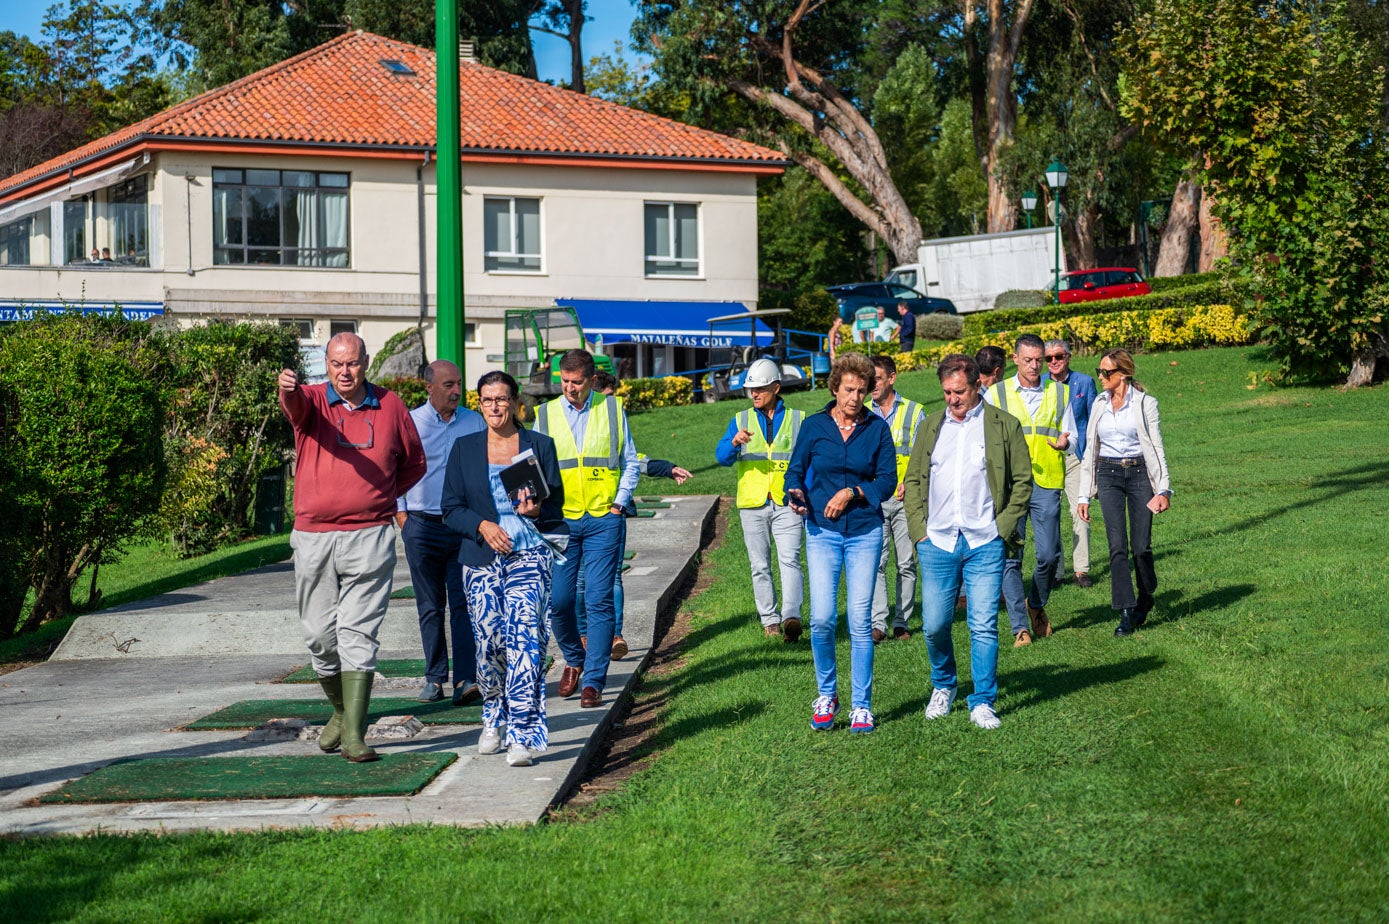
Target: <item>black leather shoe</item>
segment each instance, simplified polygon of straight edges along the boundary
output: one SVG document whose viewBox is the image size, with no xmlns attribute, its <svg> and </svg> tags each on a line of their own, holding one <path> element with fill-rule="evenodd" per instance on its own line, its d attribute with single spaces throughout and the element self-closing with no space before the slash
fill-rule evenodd
<svg viewBox="0 0 1389 924">
<path fill-rule="evenodd" d="M 1134 608 L 1126 608 L 1120 611 L 1119 623 L 1114 632 L 1114 637 L 1126 637 L 1132 635 L 1134 631 L 1133 621 L 1135 617 L 1136 612 Z"/>
<path fill-rule="evenodd" d="M 1078 587 L 1085 588 L 1091 588 L 1094 584 L 1094 582 L 1086 573 L 1078 572 L 1075 575 L 1075 582 Z"/>
<path fill-rule="evenodd" d="M 1134 628 L 1142 627 L 1146 621 L 1148 615 L 1154 605 L 1154 600 L 1151 595 L 1141 594 L 1138 599 L 1138 604 L 1135 610 L 1135 616 L 1133 622 Z"/>
</svg>

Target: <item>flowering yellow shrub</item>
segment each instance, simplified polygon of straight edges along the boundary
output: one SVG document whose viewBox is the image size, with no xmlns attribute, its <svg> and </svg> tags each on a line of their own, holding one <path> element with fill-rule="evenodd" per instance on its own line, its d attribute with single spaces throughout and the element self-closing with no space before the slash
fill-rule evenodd
<svg viewBox="0 0 1389 924">
<path fill-rule="evenodd" d="M 693 383 L 691 379 L 680 376 L 671 376 L 662 378 L 644 378 L 623 380 L 616 390 L 617 396 L 623 398 L 628 412 L 635 412 L 655 408 L 691 404 L 693 400 Z"/>
<path fill-rule="evenodd" d="M 997 345 L 1011 355 L 1016 338 L 1025 333 L 1035 334 L 1044 340 L 1067 339 L 1075 353 L 1097 353 L 1118 347 L 1136 351 L 1192 349 L 1213 346 L 1243 345 L 1255 341 L 1254 326 L 1229 304 L 1208 305 L 1106 313 L 1073 317 L 963 338 L 951 343 L 895 356 L 899 372 L 934 367 L 946 354 L 961 353 L 972 356 L 985 345 Z M 845 350 L 857 345 L 846 345 Z"/>
</svg>

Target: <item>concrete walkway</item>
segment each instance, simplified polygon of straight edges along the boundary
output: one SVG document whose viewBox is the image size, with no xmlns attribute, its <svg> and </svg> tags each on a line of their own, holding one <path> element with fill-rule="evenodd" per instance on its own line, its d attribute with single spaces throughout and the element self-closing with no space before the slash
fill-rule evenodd
<svg viewBox="0 0 1389 924">
<path fill-rule="evenodd" d="M 509 768 L 502 754 L 480 757 L 475 749 L 481 726 L 428 726 L 412 740 L 371 742 L 382 752 L 450 750 L 460 757 L 416 796 L 68 805 L 40 805 L 35 799 L 102 766 L 121 759 L 248 755 L 318 755 L 314 742 L 249 742 L 245 732 L 186 732 L 182 725 L 241 699 L 321 698 L 317 685 L 275 683 L 306 660 L 293 599 L 292 566 L 287 562 L 79 618 L 49 662 L 0 677 L 0 834 L 43 834 L 154 830 L 239 830 L 430 823 L 469 826 L 536 822 L 576 784 L 651 649 L 657 617 L 692 572 L 700 545 L 718 504 L 715 496 L 666 497 L 672 506 L 651 517 L 629 520 L 628 550 L 636 553 L 625 576 L 625 637 L 632 649 L 627 659 L 612 663 L 603 709 L 580 709 L 577 697 L 561 701 L 555 692 L 563 660 L 557 657 L 546 686 L 551 746 L 530 768 Z M 414 600 L 393 600 L 381 632 L 382 658 L 422 658 Z M 377 680 L 376 695 L 411 696 L 418 691 L 421 679 Z M 395 586 L 410 583 L 402 548 Z"/>
</svg>

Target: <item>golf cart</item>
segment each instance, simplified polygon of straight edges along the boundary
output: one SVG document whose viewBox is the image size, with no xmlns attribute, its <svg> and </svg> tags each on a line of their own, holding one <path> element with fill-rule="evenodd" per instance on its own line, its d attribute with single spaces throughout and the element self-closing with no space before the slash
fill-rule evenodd
<svg viewBox="0 0 1389 924">
<path fill-rule="evenodd" d="M 508 310 L 505 315 L 504 368 L 519 381 L 523 395 L 535 399 L 551 398 L 560 395 L 559 361 L 568 349 L 588 349 L 576 310 L 570 307 L 552 307 L 548 308 Z M 594 359 L 598 371 L 613 373 L 612 357 L 595 354 Z"/>
<path fill-rule="evenodd" d="M 811 387 L 812 383 L 800 367 L 789 362 L 791 350 L 781 325 L 783 317 L 790 313 L 790 309 L 770 309 L 756 312 L 743 312 L 710 318 L 710 355 L 707 385 L 703 391 L 704 401 L 710 403 L 732 397 L 743 398 L 743 383 L 749 366 L 757 359 L 767 357 L 776 362 L 781 371 L 780 385 L 783 393 Z M 767 330 L 758 330 L 758 321 L 770 323 L 772 329 L 769 338 Z"/>
</svg>

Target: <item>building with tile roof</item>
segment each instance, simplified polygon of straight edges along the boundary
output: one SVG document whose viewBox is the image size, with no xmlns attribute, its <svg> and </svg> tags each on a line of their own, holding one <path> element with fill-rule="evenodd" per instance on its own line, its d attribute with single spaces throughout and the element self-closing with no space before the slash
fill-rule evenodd
<svg viewBox="0 0 1389 924">
<path fill-rule="evenodd" d="M 433 321 L 436 61 L 433 51 L 357 31 L 205 94 L 0 181 L 0 319 L 21 317 L 32 305 L 81 305 L 193 323 L 206 318 L 270 318 L 297 325 L 306 344 L 321 343 L 338 330 L 356 329 L 374 350 L 396 331 Z M 481 372 L 501 347 L 501 318 L 508 308 L 550 306 L 558 299 L 648 301 L 657 313 L 663 303 L 735 303 L 755 309 L 757 294 L 756 180 L 784 169 L 782 155 L 763 147 L 463 60 L 460 71 L 467 360 L 469 376 Z M 634 372 L 670 371 L 682 361 L 674 342 L 633 349 Z"/>
</svg>

